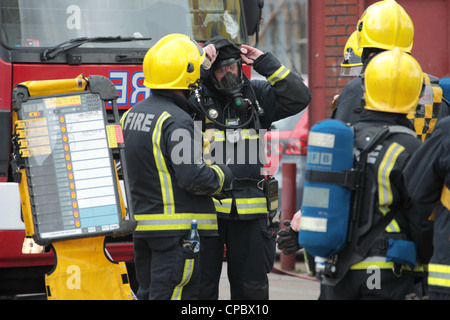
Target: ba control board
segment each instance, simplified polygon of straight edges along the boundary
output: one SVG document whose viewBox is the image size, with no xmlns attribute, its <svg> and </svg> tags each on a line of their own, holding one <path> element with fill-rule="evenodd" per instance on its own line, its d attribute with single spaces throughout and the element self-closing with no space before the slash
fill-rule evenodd
<svg viewBox="0 0 450 320">
<path fill-rule="evenodd" d="M 111 141 L 118 142 L 122 139 L 112 127 L 107 125 L 104 103 L 97 94 L 86 92 L 72 94 L 31 98 L 23 103 L 17 113 L 15 128 L 20 155 L 24 160 L 32 215 L 35 232 L 42 240 L 50 240 L 101 235 L 106 235 L 119 227 L 121 218 L 120 201 L 113 158 L 110 147 Z"/>
</svg>

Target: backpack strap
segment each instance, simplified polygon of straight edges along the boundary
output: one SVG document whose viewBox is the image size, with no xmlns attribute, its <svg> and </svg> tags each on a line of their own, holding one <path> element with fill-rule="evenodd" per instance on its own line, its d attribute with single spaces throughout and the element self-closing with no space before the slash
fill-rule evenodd
<svg viewBox="0 0 450 320">
<path fill-rule="evenodd" d="M 364 128 L 356 138 L 355 136 L 355 147 L 361 150 L 361 152 L 369 152 L 377 145 L 389 136 L 393 134 L 403 133 L 404 134 L 408 134 L 417 137 L 417 134 L 412 130 L 406 127 L 397 125 L 391 125 L 393 126 L 370 127 Z"/>
<path fill-rule="evenodd" d="M 389 136 L 393 134 L 408 134 L 417 138 L 417 134 L 412 130 L 403 126 L 399 126 L 393 125 L 394 126 L 370 127 L 361 133 L 355 141 L 355 145 L 358 149 L 358 145 L 362 148 L 361 152 L 366 156 L 362 159 L 360 161 L 365 167 L 368 153 L 375 147 L 383 141 Z M 355 247 L 355 251 L 360 255 L 365 256 L 376 239 L 393 219 L 396 213 L 395 211 L 390 211 L 374 226 L 370 228 L 370 232 L 362 238 L 359 245 Z M 361 206 L 361 203 L 356 205 Z"/>
<path fill-rule="evenodd" d="M 305 180 L 310 182 L 317 183 L 327 183 L 339 185 L 350 189 L 355 190 L 360 187 L 359 183 L 360 179 L 360 173 L 357 171 L 352 169 L 350 170 L 344 170 L 340 172 L 329 171 L 311 170 L 307 169 L 309 170 L 305 170 Z"/>
<path fill-rule="evenodd" d="M 363 202 L 363 187 L 354 190 L 352 201 L 352 212 L 349 224 L 348 233 L 348 245 L 335 257 L 336 265 L 336 273 L 330 277 L 326 276 L 322 278 L 322 284 L 331 285 L 336 285 L 344 276 L 352 265 L 365 258 L 373 244 L 389 223 L 394 219 L 396 212 L 392 211 L 388 212 L 377 224 L 368 228 L 369 232 L 360 238 L 358 226 L 359 224 L 359 215 Z M 354 169 L 360 173 L 360 178 L 359 185 L 363 186 L 365 182 L 365 175 L 368 155 L 372 150 L 389 136 L 396 133 L 409 134 L 417 138 L 417 134 L 413 131 L 403 126 L 382 126 L 380 127 L 368 127 L 362 130 L 355 139 L 355 147 L 361 151 L 359 160 Z"/>
</svg>

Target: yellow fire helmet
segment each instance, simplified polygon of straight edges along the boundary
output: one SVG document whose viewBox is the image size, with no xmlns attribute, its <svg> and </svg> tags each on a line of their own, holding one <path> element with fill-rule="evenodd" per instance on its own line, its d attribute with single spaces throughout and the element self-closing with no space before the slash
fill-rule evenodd
<svg viewBox="0 0 450 320">
<path fill-rule="evenodd" d="M 395 47 L 399 47 L 404 52 L 410 53 L 413 45 L 414 31 L 413 22 L 402 6 L 393 0 L 385 0 L 374 3 L 365 10 L 357 24 L 357 39 L 359 48 L 364 48 L 369 47 L 387 50 L 391 50 Z"/>
<path fill-rule="evenodd" d="M 344 56 L 343 60 L 341 64 L 341 76 L 356 76 L 360 74 L 363 66 L 361 58 L 362 52 L 362 48 L 358 48 L 357 41 L 357 31 L 355 30 L 348 39 L 344 49 Z"/>
<path fill-rule="evenodd" d="M 423 81 L 424 77 L 419 63 L 410 55 L 401 51 L 398 47 L 391 51 L 385 51 L 375 56 L 366 67 L 364 80 L 365 90 L 364 95 L 366 103 L 365 109 L 386 112 L 407 114 L 416 109 L 423 87 Z"/>
<path fill-rule="evenodd" d="M 205 53 L 198 43 L 187 36 L 182 34 L 169 34 L 161 39 L 149 49 L 145 56 L 143 61 L 144 85 L 151 89 L 179 89 L 183 90 L 195 88 L 198 84 L 200 77 L 200 68 L 202 67 L 206 69 L 210 67 L 209 60 L 205 57 Z"/>
</svg>

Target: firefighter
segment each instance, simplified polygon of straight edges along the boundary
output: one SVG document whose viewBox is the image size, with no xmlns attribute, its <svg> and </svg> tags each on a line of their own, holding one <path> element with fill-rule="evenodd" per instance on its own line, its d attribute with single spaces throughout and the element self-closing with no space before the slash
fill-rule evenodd
<svg viewBox="0 0 450 320">
<path fill-rule="evenodd" d="M 215 201 L 218 216 L 219 238 L 210 238 L 203 241 L 200 299 L 218 299 L 219 282 L 222 269 L 225 244 L 228 276 L 230 284 L 231 299 L 268 299 L 268 280 L 267 275 L 272 269 L 275 257 L 275 247 L 276 229 L 272 221 L 273 201 L 263 192 L 274 182 L 265 178 L 262 170 L 264 161 L 264 134 L 272 122 L 295 114 L 306 108 L 311 98 L 309 90 L 303 82 L 301 77 L 284 66 L 269 52 L 264 53 L 255 48 L 243 44 L 240 48 L 226 38 L 218 36 L 205 43 L 204 48 L 212 62 L 211 69 L 202 75 L 201 91 L 197 97 L 197 105 L 204 111 L 201 118 L 205 135 L 211 137 L 213 147 L 207 156 L 211 161 L 227 163 L 234 175 L 231 190 L 220 194 Z M 249 80 L 242 71 L 243 61 L 268 80 Z"/>
<path fill-rule="evenodd" d="M 357 24 L 357 36 L 358 48 L 362 50 L 363 73 L 345 85 L 339 96 L 331 117 L 353 125 L 364 108 L 365 103 L 363 99 L 362 85 L 364 76 L 364 70 L 371 59 L 379 53 L 388 50 L 398 47 L 403 51 L 410 54 L 413 45 L 414 29 L 412 21 L 406 12 L 396 1 L 390 0 L 384 0 L 375 3 L 367 8 L 360 18 Z M 433 76 L 424 73 L 425 81 L 426 85 L 424 89 L 424 93 L 416 109 L 411 112 L 408 116 L 414 124 L 416 132 L 423 141 L 427 138 L 432 131 L 439 116 L 439 111 L 442 104 L 446 110 L 450 107 L 447 102 L 442 100 L 442 90 L 439 86 L 439 79 Z"/>
<path fill-rule="evenodd" d="M 344 48 L 344 57 L 341 63 L 341 70 L 340 75 L 347 77 L 356 77 L 360 75 L 363 67 L 362 59 L 361 58 L 362 52 L 362 48 L 358 48 L 357 39 L 357 33 L 355 29 L 348 39 Z M 334 95 L 331 108 L 334 113 L 339 95 Z"/>
<path fill-rule="evenodd" d="M 357 33 L 355 30 L 348 39 L 344 48 L 344 57 L 341 63 L 341 71 L 340 76 L 356 76 L 360 75 L 363 65 L 361 59 L 362 52 L 362 48 L 358 48 L 357 37 Z"/>
<path fill-rule="evenodd" d="M 155 299 L 162 300 L 197 299 L 200 271 L 199 253 L 194 250 L 186 240 L 192 220 L 197 220 L 200 236 L 217 236 L 217 222 L 214 204 L 211 196 L 228 187 L 231 180 L 231 171 L 224 165 L 206 165 L 202 157 L 202 142 L 201 133 L 196 134 L 192 114 L 194 110 L 188 99 L 191 92 L 198 85 L 201 67 L 208 67 L 209 63 L 202 48 L 187 36 L 179 34 L 171 34 L 164 37 L 148 50 L 143 62 L 144 85 L 152 90 L 152 95 L 131 108 L 122 120 L 125 142 L 125 152 L 128 165 L 129 181 L 135 217 L 138 223 L 134 236 L 134 245 L 136 272 L 139 288 L 137 294 L 137 299 Z"/>
<path fill-rule="evenodd" d="M 435 226 L 433 239 L 434 251 L 428 266 L 428 293 L 429 299 L 450 299 L 450 244 L 448 234 L 450 227 L 450 222 L 448 218 L 450 213 L 450 193 L 449 189 L 450 183 L 450 117 L 447 117 L 438 122 L 433 133 L 414 154 L 405 169 L 404 174 L 407 189 L 412 199 L 422 204 L 434 206 L 435 210 L 429 219 L 434 221 Z"/>
<path fill-rule="evenodd" d="M 411 123 L 407 118 L 407 114 L 416 107 L 423 85 L 423 76 L 421 68 L 415 59 L 398 48 L 378 54 L 368 65 L 365 72 L 364 86 L 366 105 L 359 118 L 354 125 L 355 141 L 370 137 L 366 128 L 379 128 L 396 125 L 400 132 L 392 134 L 383 139 L 367 157 L 362 199 L 356 213 L 359 223 L 353 230 L 355 236 L 338 255 L 336 266 L 337 272 L 334 276 L 337 280 L 333 286 L 322 280 L 320 299 L 404 299 L 415 292 L 415 281 L 417 276 L 422 273 L 421 264 L 428 262 L 431 239 L 432 224 L 427 220 L 431 207 L 414 204 L 408 196 L 402 176 L 402 171 L 410 157 L 419 147 L 421 143 L 416 136 Z M 364 248 L 370 233 L 375 239 L 367 243 L 367 249 Z M 380 231 L 371 234 L 371 230 L 376 230 L 381 226 Z"/>
</svg>

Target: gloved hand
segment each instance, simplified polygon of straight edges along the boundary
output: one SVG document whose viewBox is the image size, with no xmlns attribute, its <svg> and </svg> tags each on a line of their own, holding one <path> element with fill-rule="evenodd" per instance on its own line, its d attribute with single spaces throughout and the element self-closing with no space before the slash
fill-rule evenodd
<svg viewBox="0 0 450 320">
<path fill-rule="evenodd" d="M 288 255 L 296 252 L 302 248 L 298 242 L 298 232 L 294 231 L 291 227 L 291 221 L 287 220 L 282 223 L 288 228 L 284 228 L 279 231 L 278 234 L 277 240 L 276 240 L 279 251 L 280 249 L 286 255 Z"/>
</svg>

